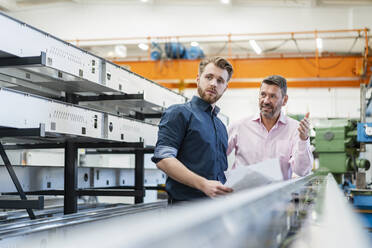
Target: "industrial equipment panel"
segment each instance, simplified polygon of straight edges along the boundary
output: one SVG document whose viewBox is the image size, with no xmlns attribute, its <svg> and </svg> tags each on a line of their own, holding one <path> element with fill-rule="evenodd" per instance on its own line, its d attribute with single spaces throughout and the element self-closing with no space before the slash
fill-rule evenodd
<svg viewBox="0 0 372 248">
<path fill-rule="evenodd" d="M 105 63 L 105 73 L 103 73 L 105 78 L 106 85 L 110 87 L 119 91 L 123 91 L 124 88 L 125 85 L 130 83 L 127 75 L 130 73 L 116 65 L 109 63 Z M 127 92 L 124 91 L 126 93 L 129 93 Z"/>
<path fill-rule="evenodd" d="M 40 63 L 28 65 L 24 65 L 20 62 L 7 64 L 7 55 L 1 64 L 0 74 L 22 79 L 35 84 L 56 90 L 72 93 L 87 92 L 101 93 L 106 92 L 120 92 L 128 94 L 143 94 L 145 98 L 141 101 L 133 101 L 127 108 L 134 107 L 136 111 L 142 112 L 156 112 L 161 111 L 173 104 L 185 103 L 186 99 L 185 97 L 140 76 L 103 59 L 93 55 L 68 43 L 5 15 L 0 13 L 0 27 L 6 35 L 5 39 L 0 39 L 0 51 L 20 60 L 30 58 L 40 57 Z"/>
<path fill-rule="evenodd" d="M 173 104 L 178 104 L 185 103 L 187 98 L 157 84 L 139 76 L 133 73 L 128 72 L 128 76 L 130 84 L 127 84 L 124 88 L 124 92 L 129 93 L 135 94 L 142 93 L 144 94 L 144 100 L 154 104 L 160 108 L 155 108 L 153 109 L 158 111 L 168 107 Z"/>
<path fill-rule="evenodd" d="M 122 117 L 106 114 L 105 117 L 105 138 L 112 140 L 130 142 L 144 142 L 145 146 L 154 146 L 156 141 L 157 130 L 157 126 L 132 119 L 124 117 Z"/>
<path fill-rule="evenodd" d="M 130 154 L 86 154 L 82 156 L 83 158 L 80 162 L 82 167 L 111 168 L 124 168 L 131 169 L 135 168 L 135 159 L 134 155 Z"/>
<path fill-rule="evenodd" d="M 40 56 L 42 52 L 46 54 L 46 66 L 72 75 L 76 77 L 80 78 L 99 84 L 101 83 L 101 75 L 100 75 L 102 63 L 101 59 L 86 52 L 70 44 L 56 38 L 44 32 L 40 31 L 21 22 L 17 21 L 2 14 L 0 14 L 0 25 L 2 32 L 6 33 L 6 38 L 0 39 L 0 47 L 1 51 L 19 57 L 27 57 Z M 42 70 L 42 68 L 36 68 L 36 70 Z"/>
<path fill-rule="evenodd" d="M 40 124 L 45 124 L 45 131 L 48 132 L 84 136 L 96 138 L 101 138 L 103 129 L 103 114 L 95 111 L 79 107 L 69 104 L 53 101 L 49 99 L 36 96 L 6 89 L 0 87 L 0 102 L 1 106 L 8 106 L 0 108 L 0 116 L 7 117 L 9 118 L 0 118 L 0 126 L 15 128 L 36 128 L 40 126 Z"/>
<path fill-rule="evenodd" d="M 154 146 L 156 145 L 158 130 L 158 126 L 156 125 L 143 122 L 140 125 L 141 131 L 143 138 L 144 144 L 147 146 Z"/>
</svg>

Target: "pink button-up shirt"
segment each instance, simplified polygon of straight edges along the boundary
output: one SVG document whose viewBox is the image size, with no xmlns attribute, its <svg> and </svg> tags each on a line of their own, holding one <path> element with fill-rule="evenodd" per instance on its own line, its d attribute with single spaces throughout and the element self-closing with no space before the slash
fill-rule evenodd
<svg viewBox="0 0 372 248">
<path fill-rule="evenodd" d="M 313 156 L 310 147 L 310 143 L 309 139 L 304 141 L 300 139 L 298 130 L 299 122 L 293 119 L 288 117 L 282 112 L 277 122 L 269 132 L 267 130 L 263 124 L 259 112 L 255 115 L 236 122 L 229 126 L 228 135 L 229 135 L 227 155 L 229 155 L 235 148 L 235 161 L 232 168 L 234 169 L 237 165 L 247 165 L 254 164 L 272 158 L 279 158 L 281 168 L 284 180 L 292 178 L 292 171 L 299 176 L 304 176 L 310 172 L 313 164 Z"/>
</svg>

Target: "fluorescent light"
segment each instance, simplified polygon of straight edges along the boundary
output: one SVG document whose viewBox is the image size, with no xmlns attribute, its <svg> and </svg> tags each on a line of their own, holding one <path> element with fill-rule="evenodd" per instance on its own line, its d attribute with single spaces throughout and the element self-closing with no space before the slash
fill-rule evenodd
<svg viewBox="0 0 372 248">
<path fill-rule="evenodd" d="M 190 44 L 190 45 L 195 47 L 199 46 L 199 43 L 194 41 L 193 40 Z"/>
<path fill-rule="evenodd" d="M 323 43 L 321 38 L 316 38 L 316 45 L 319 50 L 321 50 L 323 47 Z"/>
<path fill-rule="evenodd" d="M 230 4 L 230 0 L 221 0 L 221 3 L 224 4 Z"/>
<path fill-rule="evenodd" d="M 149 46 L 148 45 L 144 43 L 140 43 L 139 45 L 138 43 L 138 47 L 142 50 L 148 50 L 149 48 Z"/>
<path fill-rule="evenodd" d="M 126 57 L 127 55 L 127 47 L 123 45 L 119 45 L 115 46 L 115 54 L 119 57 Z"/>
<path fill-rule="evenodd" d="M 254 50 L 256 53 L 257 54 L 261 54 L 262 52 L 262 50 L 256 42 L 255 40 L 249 40 L 249 42 L 251 46 Z"/>
</svg>

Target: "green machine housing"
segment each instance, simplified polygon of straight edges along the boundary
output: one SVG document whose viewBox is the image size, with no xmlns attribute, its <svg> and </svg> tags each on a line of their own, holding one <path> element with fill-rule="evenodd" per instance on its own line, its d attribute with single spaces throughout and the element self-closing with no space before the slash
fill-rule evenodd
<svg viewBox="0 0 372 248">
<path fill-rule="evenodd" d="M 332 119 L 328 120 L 322 120 L 317 124 L 315 129 L 316 135 L 312 142 L 316 149 L 315 150 L 319 157 L 319 168 L 322 170 L 326 170 L 334 174 L 336 180 L 340 182 L 342 174 L 357 172 L 359 168 L 369 169 L 370 165 L 369 161 L 365 159 L 359 158 L 359 149 L 360 145 L 357 141 L 357 120 L 343 119 Z"/>
</svg>

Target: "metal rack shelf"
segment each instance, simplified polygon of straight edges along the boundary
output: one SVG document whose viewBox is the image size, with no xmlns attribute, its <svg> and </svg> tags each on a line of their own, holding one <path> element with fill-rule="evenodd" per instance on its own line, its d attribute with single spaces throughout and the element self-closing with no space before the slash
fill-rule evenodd
<svg viewBox="0 0 372 248">
<path fill-rule="evenodd" d="M 144 179 L 144 154 L 153 152 L 156 141 L 157 126 L 143 121 L 149 119 L 159 118 L 165 108 L 173 104 L 184 103 L 187 99 L 183 96 L 155 83 L 111 62 L 83 50 L 53 36 L 8 16 L 0 12 L 0 29 L 7 34 L 0 41 L 0 105 L 7 106 L 0 109 L 0 116 L 8 116 L 0 119 L 0 138 L 2 145 L 4 163 L 12 168 L 4 149 L 48 149 L 59 148 L 64 149 L 64 213 L 68 214 L 77 212 L 77 197 L 81 195 L 123 195 L 135 197 L 135 203 L 141 203 L 145 194 Z M 77 179 L 77 157 L 79 148 L 87 148 L 97 152 L 135 154 L 135 182 L 133 188 L 114 188 L 108 189 L 78 188 Z M 13 170 L 13 182 L 18 181 Z M 21 188 L 18 192 L 25 198 L 25 195 Z"/>
<path fill-rule="evenodd" d="M 27 82 L 36 86 L 41 86 L 44 88 L 48 88 L 57 91 L 63 91 L 69 93 L 75 93 L 90 92 L 94 93 L 109 92 L 113 92 L 120 93 L 120 91 L 107 86 L 84 79 L 81 74 L 81 77 L 76 76 L 47 65 L 47 60 L 45 52 L 41 52 L 41 56 L 21 57 L 0 58 L 0 74 L 21 80 L 18 82 L 19 86 L 24 86 L 22 82 Z M 16 80 L 11 82 L 17 84 Z"/>
<path fill-rule="evenodd" d="M 134 143 L 116 142 L 104 142 L 98 139 L 85 140 L 84 137 L 71 139 L 65 137 L 62 141 L 57 138 L 56 143 L 46 143 L 44 142 L 38 143 L 8 146 L 9 149 L 25 148 L 30 149 L 35 148 L 39 149 L 64 148 L 65 152 L 65 163 L 64 170 L 65 174 L 64 191 L 64 213 L 68 214 L 77 212 L 77 197 L 82 195 L 95 196 L 135 196 L 135 203 L 142 203 L 145 194 L 144 181 L 144 154 L 150 150 L 144 148 L 144 144 L 141 142 Z M 77 150 L 80 148 L 131 148 L 131 150 L 126 152 L 135 154 L 135 184 L 133 189 L 78 189 L 77 186 Z M 45 132 L 42 124 L 39 128 L 27 129 L 0 129 L 0 140 L 3 141 L 7 138 L 20 138 L 26 142 L 28 137 L 32 142 L 39 141 L 45 141 Z M 0 150 L 2 158 L 11 176 L 12 180 L 16 187 L 18 192 L 21 196 L 21 200 L 27 200 L 27 199 L 10 163 L 2 144 L 0 144 Z M 30 218 L 36 218 L 30 209 L 28 209 Z M 50 141 L 51 139 L 46 138 Z"/>
<path fill-rule="evenodd" d="M 63 142 L 66 138 L 69 139 L 73 138 L 88 142 L 97 142 L 97 140 L 105 141 L 132 142 L 144 142 L 146 146 L 154 146 L 156 141 L 154 134 L 157 130 L 157 126 L 152 124 L 137 120 L 132 118 L 105 113 L 100 111 L 68 103 L 58 101 L 9 89 L 0 88 L 0 104 L 9 107 L 0 109 L 0 115 L 5 116 L 11 116 L 11 118 L 6 118 L 0 119 L 0 127 L 9 127 L 5 132 L 11 132 L 13 128 L 27 128 L 27 132 L 36 131 L 35 135 L 46 141 L 50 138 Z M 37 133 L 37 129 L 41 122 L 43 126 L 43 134 Z M 25 133 L 17 130 L 18 137 L 31 135 L 29 133 Z M 18 105 L 24 105 L 20 109 Z M 13 134 L 10 138 L 15 139 Z"/>
<path fill-rule="evenodd" d="M 65 92 L 84 96 L 109 95 L 141 94 L 143 99 L 126 99 L 125 101 L 104 103 L 106 110 L 111 108 L 125 112 L 132 110 L 143 113 L 159 113 L 165 108 L 176 103 L 184 103 L 187 99 L 183 96 L 172 91 L 109 61 L 81 49 L 73 45 L 6 15 L 0 12 L 0 30 L 6 30 L 7 35 L 0 42 L 0 80 L 3 85 L 28 92 L 50 97 L 63 97 Z M 103 100 L 99 100 L 97 104 L 90 101 L 90 105 L 101 106 Z"/>
</svg>

